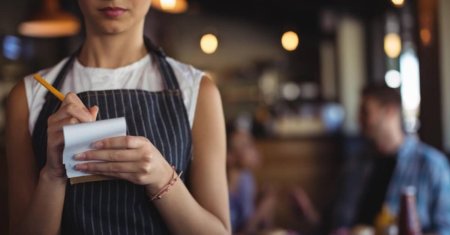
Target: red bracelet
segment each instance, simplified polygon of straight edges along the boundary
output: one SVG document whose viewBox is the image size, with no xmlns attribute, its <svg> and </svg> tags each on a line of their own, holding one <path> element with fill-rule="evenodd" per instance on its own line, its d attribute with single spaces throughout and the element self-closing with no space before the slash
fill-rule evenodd
<svg viewBox="0 0 450 235">
<path fill-rule="evenodd" d="M 151 201 L 158 200 L 162 198 L 170 189 L 178 180 L 181 176 L 183 172 L 181 170 L 180 174 L 177 174 L 174 166 L 172 166 L 173 172 L 171 179 L 158 193 L 153 196 L 152 195 Z"/>
</svg>

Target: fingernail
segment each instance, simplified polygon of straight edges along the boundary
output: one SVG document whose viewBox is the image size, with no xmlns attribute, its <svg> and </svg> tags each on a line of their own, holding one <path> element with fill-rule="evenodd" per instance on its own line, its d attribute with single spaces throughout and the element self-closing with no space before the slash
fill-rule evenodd
<svg viewBox="0 0 450 235">
<path fill-rule="evenodd" d="M 84 164 L 77 164 L 79 165 L 75 165 L 75 169 L 79 171 L 86 171 L 87 170 L 87 166 Z"/>
<path fill-rule="evenodd" d="M 85 153 L 82 153 L 75 155 L 74 159 L 77 160 L 85 160 L 86 156 L 86 154 Z"/>
<path fill-rule="evenodd" d="M 98 149 L 100 149 L 104 146 L 102 142 L 97 142 L 93 144 L 93 148 Z"/>
</svg>

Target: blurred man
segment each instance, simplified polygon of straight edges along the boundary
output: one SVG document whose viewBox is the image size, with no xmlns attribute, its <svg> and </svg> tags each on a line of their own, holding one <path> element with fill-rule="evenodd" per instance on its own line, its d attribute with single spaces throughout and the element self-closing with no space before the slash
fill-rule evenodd
<svg viewBox="0 0 450 235">
<path fill-rule="evenodd" d="M 401 192 L 405 186 L 413 186 L 417 189 L 416 202 L 419 218 L 423 231 L 438 234 L 450 234 L 450 179 L 448 162 L 444 155 L 435 149 L 421 142 L 417 137 L 406 135 L 402 127 L 402 120 L 401 97 L 396 90 L 382 86 L 371 86 L 363 89 L 360 111 L 360 122 L 362 131 L 368 142 L 354 157 L 350 157 L 344 169 L 344 177 L 333 216 L 333 230 L 335 234 L 348 234 L 350 228 L 356 225 L 373 225 L 375 219 L 384 205 L 395 215 L 399 213 Z"/>
</svg>

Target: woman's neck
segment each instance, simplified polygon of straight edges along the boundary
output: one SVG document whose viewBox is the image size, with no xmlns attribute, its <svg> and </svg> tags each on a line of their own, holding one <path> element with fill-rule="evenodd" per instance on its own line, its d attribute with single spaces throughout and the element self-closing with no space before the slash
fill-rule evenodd
<svg viewBox="0 0 450 235">
<path fill-rule="evenodd" d="M 144 44 L 143 34 L 141 33 L 132 36 L 123 34 L 121 35 L 88 35 L 85 41 L 78 58 L 81 64 L 88 67 L 115 68 L 126 66 L 142 58 L 148 53 Z"/>
</svg>

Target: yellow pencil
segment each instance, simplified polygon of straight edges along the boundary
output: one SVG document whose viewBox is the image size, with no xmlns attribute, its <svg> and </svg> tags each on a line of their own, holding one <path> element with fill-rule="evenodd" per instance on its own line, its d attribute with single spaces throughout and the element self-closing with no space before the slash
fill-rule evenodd
<svg viewBox="0 0 450 235">
<path fill-rule="evenodd" d="M 41 75 L 36 73 L 36 74 L 33 75 L 34 79 L 36 80 L 46 88 L 61 101 L 63 101 L 65 97 L 65 96 L 54 87 L 50 84 L 43 78 L 42 79 Z"/>
</svg>

